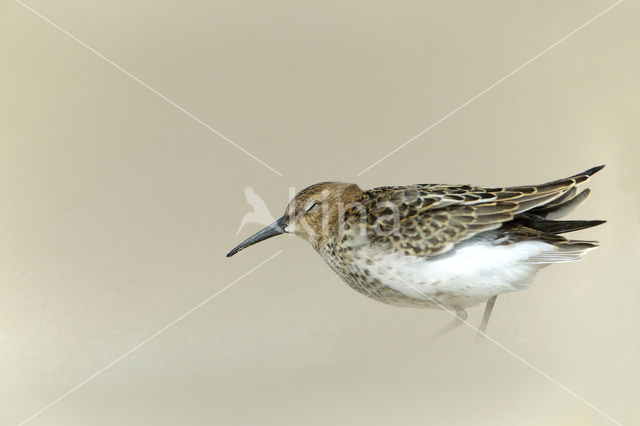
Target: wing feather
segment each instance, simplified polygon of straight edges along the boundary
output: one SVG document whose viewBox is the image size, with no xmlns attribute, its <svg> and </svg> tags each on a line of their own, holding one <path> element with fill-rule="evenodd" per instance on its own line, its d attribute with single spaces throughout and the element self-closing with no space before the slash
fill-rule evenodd
<svg viewBox="0 0 640 426">
<path fill-rule="evenodd" d="M 429 257 L 445 253 L 458 243 L 481 233 L 499 228 L 505 223 L 513 220 L 516 215 L 535 209 L 544 211 L 546 207 L 552 209 L 569 202 L 576 196 L 576 186 L 587 181 L 591 175 L 602 168 L 591 169 L 573 176 L 539 185 L 498 188 L 485 188 L 468 185 L 449 185 L 423 184 L 401 187 L 380 187 L 365 192 L 362 200 L 367 210 L 368 236 L 371 244 L 402 251 L 410 255 Z M 400 219 L 395 224 L 393 210 L 397 210 Z"/>
</svg>

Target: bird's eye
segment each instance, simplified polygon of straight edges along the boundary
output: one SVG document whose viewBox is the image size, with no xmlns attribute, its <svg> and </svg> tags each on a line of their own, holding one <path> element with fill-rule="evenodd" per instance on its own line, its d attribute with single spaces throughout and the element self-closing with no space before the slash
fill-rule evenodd
<svg viewBox="0 0 640 426">
<path fill-rule="evenodd" d="M 316 207 L 319 203 L 317 202 L 312 202 L 305 208 L 305 212 L 309 212 Z"/>
</svg>

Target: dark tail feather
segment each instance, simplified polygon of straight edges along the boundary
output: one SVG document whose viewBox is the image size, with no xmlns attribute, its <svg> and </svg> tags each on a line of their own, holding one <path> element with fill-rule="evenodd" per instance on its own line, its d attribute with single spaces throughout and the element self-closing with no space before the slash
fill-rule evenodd
<svg viewBox="0 0 640 426">
<path fill-rule="evenodd" d="M 526 227 L 550 234 L 560 234 L 584 229 L 596 226 L 607 222 L 603 220 L 577 220 L 561 221 L 549 220 L 531 215 L 523 215 L 516 218 L 516 221 Z"/>
</svg>

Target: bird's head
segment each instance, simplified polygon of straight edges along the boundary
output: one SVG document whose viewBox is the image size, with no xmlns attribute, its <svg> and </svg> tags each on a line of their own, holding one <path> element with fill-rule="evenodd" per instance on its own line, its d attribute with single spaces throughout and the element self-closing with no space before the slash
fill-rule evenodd
<svg viewBox="0 0 640 426">
<path fill-rule="evenodd" d="M 283 233 L 291 233 L 299 236 L 311 243 L 316 249 L 323 243 L 325 239 L 335 231 L 341 215 L 361 196 L 362 190 L 355 184 L 336 182 L 324 182 L 309 186 L 295 195 L 288 205 L 283 216 L 270 225 L 245 240 L 227 254 L 227 258 L 253 244 Z"/>
</svg>

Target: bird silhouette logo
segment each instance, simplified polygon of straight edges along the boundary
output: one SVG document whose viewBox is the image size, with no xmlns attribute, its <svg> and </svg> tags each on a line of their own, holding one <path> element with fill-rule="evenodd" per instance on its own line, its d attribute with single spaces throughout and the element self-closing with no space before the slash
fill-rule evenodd
<svg viewBox="0 0 640 426">
<path fill-rule="evenodd" d="M 270 212 L 263 199 L 254 191 L 252 187 L 246 186 L 244 193 L 247 202 L 254 210 L 246 214 L 245 214 L 236 233 L 237 236 L 245 225 L 251 223 L 255 223 L 266 226 L 274 222 L 275 218 Z"/>
</svg>

